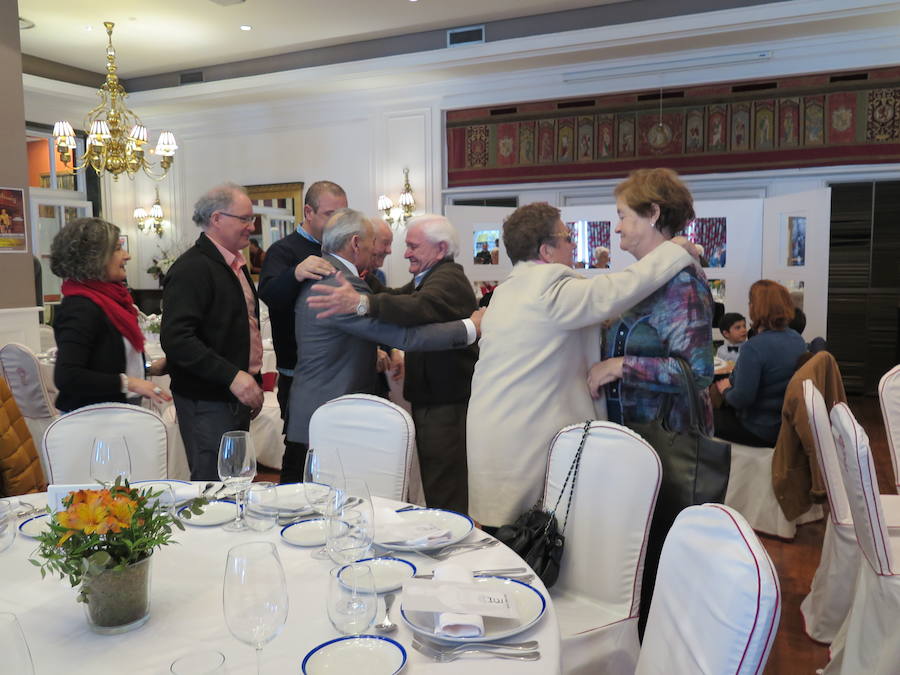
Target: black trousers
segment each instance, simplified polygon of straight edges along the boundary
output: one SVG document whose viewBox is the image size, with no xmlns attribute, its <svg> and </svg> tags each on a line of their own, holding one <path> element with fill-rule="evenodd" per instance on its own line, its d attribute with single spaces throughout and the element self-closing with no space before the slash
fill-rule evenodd
<svg viewBox="0 0 900 675">
<path fill-rule="evenodd" d="M 770 443 L 744 427 L 733 408 L 724 406 L 713 410 L 714 416 L 714 432 L 717 437 L 731 442 L 754 447 L 773 447 L 774 443 Z"/>
<path fill-rule="evenodd" d="M 468 480 L 466 442 L 466 427 L 467 403 L 424 405 L 412 403 L 412 415 L 416 428 L 416 440 L 426 504 L 430 507 L 451 510 L 465 515 L 468 511 Z"/>
<path fill-rule="evenodd" d="M 285 439 L 285 449 L 283 454 L 280 480 L 281 484 L 302 482 L 304 465 L 307 449 L 307 445 L 303 443 L 295 443 Z M 277 396 L 282 418 L 286 423 L 289 411 L 289 400 L 293 377 L 279 373 L 277 384 Z"/>
<path fill-rule="evenodd" d="M 191 474 L 191 479 L 195 481 L 219 480 L 218 469 L 218 453 L 222 435 L 228 431 L 249 430 L 250 422 L 250 408 L 238 402 L 210 401 L 189 399 L 173 392 L 180 432 L 184 443 Z"/>
</svg>

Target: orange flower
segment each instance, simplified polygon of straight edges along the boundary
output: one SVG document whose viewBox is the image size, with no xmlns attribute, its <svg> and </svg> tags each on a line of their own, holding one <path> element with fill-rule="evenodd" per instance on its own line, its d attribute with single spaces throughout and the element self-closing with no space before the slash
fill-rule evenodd
<svg viewBox="0 0 900 675">
<path fill-rule="evenodd" d="M 59 546 L 78 531 L 87 534 L 106 534 L 111 531 L 117 533 L 130 527 L 132 517 L 137 507 L 137 503 L 125 496 L 112 496 L 109 490 L 80 490 L 72 494 L 67 510 L 57 513 L 58 523 L 69 530 L 58 542 Z"/>
</svg>

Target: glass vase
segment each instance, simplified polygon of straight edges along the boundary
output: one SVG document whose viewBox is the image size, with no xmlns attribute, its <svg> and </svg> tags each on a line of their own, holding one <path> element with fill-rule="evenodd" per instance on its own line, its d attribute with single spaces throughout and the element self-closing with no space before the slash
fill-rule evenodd
<svg viewBox="0 0 900 675">
<path fill-rule="evenodd" d="M 87 597 L 85 612 L 89 625 L 94 632 L 102 634 L 118 634 L 139 628 L 149 619 L 150 599 L 149 594 L 152 556 L 126 566 L 122 570 L 108 569 L 93 577 L 84 586 Z"/>
</svg>

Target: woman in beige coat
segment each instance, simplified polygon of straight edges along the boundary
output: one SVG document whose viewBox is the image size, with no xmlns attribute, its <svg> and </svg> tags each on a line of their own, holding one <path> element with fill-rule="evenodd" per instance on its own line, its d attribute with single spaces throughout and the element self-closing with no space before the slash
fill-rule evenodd
<svg viewBox="0 0 900 675">
<path fill-rule="evenodd" d="M 606 417 L 605 399 L 592 400 L 587 382 L 589 367 L 600 359 L 601 322 L 624 312 L 695 261 L 677 242 L 687 243 L 682 237 L 662 245 L 623 272 L 585 278 L 571 269 L 574 244 L 567 226 L 561 221 L 559 210 L 542 202 L 519 207 L 503 224 L 504 245 L 514 265 L 511 275 L 496 288 L 481 327 L 480 356 L 475 368 L 468 410 L 467 439 L 470 514 L 483 525 L 495 527 L 511 522 L 540 499 L 550 443 L 556 432 L 566 425 Z"/>
</svg>

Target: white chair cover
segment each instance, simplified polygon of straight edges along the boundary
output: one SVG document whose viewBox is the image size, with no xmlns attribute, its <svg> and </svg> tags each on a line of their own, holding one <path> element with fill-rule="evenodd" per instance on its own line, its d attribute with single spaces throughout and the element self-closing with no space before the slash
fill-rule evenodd
<svg viewBox="0 0 900 675">
<path fill-rule="evenodd" d="M 792 521 L 787 520 L 776 498 L 772 483 L 772 462 L 775 448 L 763 448 L 731 443 L 731 466 L 729 482 L 724 503 L 740 512 L 754 530 L 789 540 L 794 538 L 797 525 L 821 519 L 824 514 L 820 505 L 813 505 L 808 511 Z"/>
<path fill-rule="evenodd" d="M 810 592 L 800 604 L 806 632 L 811 638 L 824 643 L 831 643 L 847 616 L 852 602 L 860 563 L 860 554 L 855 535 L 849 504 L 841 475 L 840 464 L 824 399 L 812 381 L 808 379 L 803 382 L 803 394 L 815 449 L 822 472 L 830 508 L 830 516 L 826 526 L 819 565 L 812 581 Z"/>
<path fill-rule="evenodd" d="M 831 659 L 824 672 L 829 675 L 840 673 L 844 675 L 896 675 L 900 662 L 900 577 L 896 564 L 900 557 L 900 536 L 890 536 L 877 489 L 877 479 L 867 436 L 844 402 L 833 406 L 830 416 L 843 480 L 852 514 L 857 541 L 866 563 L 861 564 L 849 615 L 832 643 Z"/>
<path fill-rule="evenodd" d="M 157 410 L 166 427 L 167 437 L 168 478 L 178 480 L 190 481 L 190 470 L 183 441 L 178 424 L 177 412 L 174 405 L 170 404 L 161 410 Z"/>
<path fill-rule="evenodd" d="M 165 423 L 156 412 L 141 407 L 120 403 L 103 403 L 83 407 L 59 417 L 49 425 L 44 435 L 42 444 L 48 460 L 47 481 L 53 484 L 92 483 L 90 472 L 90 455 L 94 439 L 101 435 L 108 437 L 125 437 L 131 459 L 131 481 L 164 479 L 168 476 L 167 459 L 167 432 Z"/>
<path fill-rule="evenodd" d="M 283 419 L 281 419 L 279 406 L 276 392 L 264 392 L 264 403 L 259 415 L 251 421 L 249 431 L 256 451 L 258 463 L 270 468 L 281 470 L 284 451 Z"/>
<path fill-rule="evenodd" d="M 662 551 L 653 600 L 636 671 L 637 675 L 758 675 L 763 672 L 779 624 L 781 601 L 778 577 L 770 558 L 745 519 L 734 510 L 718 503 L 688 507 L 678 516 L 668 535 Z"/>
<path fill-rule="evenodd" d="M 900 364 L 889 371 L 881 378 L 878 391 L 881 406 L 896 485 L 900 488 L 900 447 Z"/>
<path fill-rule="evenodd" d="M 41 376 L 40 366 L 33 352 L 26 346 L 15 343 L 9 343 L 0 348 L 0 367 L 13 395 L 15 402 L 25 420 L 34 441 L 45 476 L 49 482 L 48 464 L 46 456 L 41 447 L 41 440 L 47 427 L 58 415 L 46 386 Z"/>
<path fill-rule="evenodd" d="M 312 415 L 309 428 L 309 447 L 323 453 L 323 463 L 327 462 L 328 453 L 338 451 L 346 475 L 362 478 L 366 481 L 371 495 L 402 501 L 406 499 L 415 447 L 415 428 L 411 417 L 405 410 L 385 399 L 367 394 L 351 394 L 336 398 L 319 407 Z"/>
<path fill-rule="evenodd" d="M 584 446 L 565 532 L 566 543 L 558 581 L 551 591 L 562 635 L 563 673 L 570 675 L 602 673 L 608 675 L 633 674 L 640 648 L 637 627 L 644 559 L 648 532 L 659 489 L 661 469 L 658 457 L 650 445 L 631 430 L 611 422 L 593 421 Z M 584 424 L 563 427 L 551 443 L 543 500 L 545 508 L 553 509 L 581 439 Z M 563 497 L 557 517 L 560 528 L 564 523 L 568 489 Z"/>
</svg>

